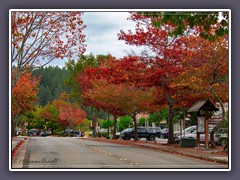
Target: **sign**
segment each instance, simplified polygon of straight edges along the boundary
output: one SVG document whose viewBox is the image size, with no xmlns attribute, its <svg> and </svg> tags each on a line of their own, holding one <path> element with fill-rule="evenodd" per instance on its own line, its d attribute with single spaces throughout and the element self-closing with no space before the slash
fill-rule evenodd
<svg viewBox="0 0 240 180">
<path fill-rule="evenodd" d="M 24 125 L 26 128 L 28 126 L 28 122 L 25 122 Z"/>
<path fill-rule="evenodd" d="M 205 118 L 203 117 L 198 117 L 197 122 L 197 132 L 200 133 L 204 133 L 205 131 Z"/>
</svg>

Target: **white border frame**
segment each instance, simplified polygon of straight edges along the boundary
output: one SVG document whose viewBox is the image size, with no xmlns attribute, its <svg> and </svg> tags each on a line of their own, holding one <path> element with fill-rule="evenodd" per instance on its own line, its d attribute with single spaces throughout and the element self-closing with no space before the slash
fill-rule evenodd
<svg viewBox="0 0 240 180">
<path fill-rule="evenodd" d="M 229 9 L 10 9 L 9 12 L 9 67 L 9 147 L 9 170 L 12 171 L 231 171 L 231 10 Z M 72 11 L 93 12 L 127 12 L 144 11 L 148 12 L 155 11 L 166 11 L 164 12 L 173 11 L 184 11 L 188 12 L 193 11 L 199 12 L 199 11 L 203 12 L 212 11 L 212 12 L 227 11 L 229 14 L 229 112 L 229 151 L 228 162 L 229 168 L 227 169 L 172 169 L 12 169 L 12 159 L 11 161 L 12 156 L 12 152 L 11 148 L 12 146 L 11 131 L 12 126 L 11 121 L 11 65 L 12 67 L 11 58 L 11 13 L 16 11 Z"/>
</svg>

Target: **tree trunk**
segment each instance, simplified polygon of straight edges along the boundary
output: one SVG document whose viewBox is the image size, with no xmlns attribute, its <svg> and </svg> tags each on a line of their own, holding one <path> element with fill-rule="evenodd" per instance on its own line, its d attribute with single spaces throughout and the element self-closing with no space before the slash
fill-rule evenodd
<svg viewBox="0 0 240 180">
<path fill-rule="evenodd" d="M 12 139 L 14 137 L 16 133 L 15 132 L 15 128 L 16 130 L 15 126 L 14 119 L 12 116 L 11 121 L 11 127 L 12 125 L 11 129 L 11 133 Z"/>
<path fill-rule="evenodd" d="M 113 135 L 113 139 L 116 139 L 116 132 L 117 122 L 117 118 L 118 117 L 114 116 L 114 124 Z"/>
<path fill-rule="evenodd" d="M 166 143 L 170 144 L 174 144 L 175 142 L 174 138 L 173 125 L 173 117 L 174 115 L 173 108 L 172 104 L 170 104 L 168 105 L 169 111 L 169 115 L 168 119 L 169 129 L 168 138 L 168 142 Z"/>
<path fill-rule="evenodd" d="M 212 93 L 218 100 L 220 104 L 222 111 L 222 121 L 226 120 L 225 119 L 225 111 L 223 103 L 220 98 L 212 88 L 210 89 Z M 214 141 L 214 135 L 216 128 L 215 126 L 210 134 L 210 140 L 212 147 L 216 147 L 216 145 Z"/>
<path fill-rule="evenodd" d="M 137 141 L 138 141 L 138 137 L 137 124 L 136 118 L 135 114 L 131 117 L 133 118 L 134 126 L 134 140 Z"/>
<path fill-rule="evenodd" d="M 92 136 L 95 137 L 97 137 L 96 127 L 97 119 L 94 115 L 93 120 L 93 132 Z"/>
<path fill-rule="evenodd" d="M 216 145 L 214 139 L 214 135 L 216 128 L 217 127 L 214 127 L 211 132 L 210 135 L 210 143 L 212 147 L 216 147 Z"/>
</svg>

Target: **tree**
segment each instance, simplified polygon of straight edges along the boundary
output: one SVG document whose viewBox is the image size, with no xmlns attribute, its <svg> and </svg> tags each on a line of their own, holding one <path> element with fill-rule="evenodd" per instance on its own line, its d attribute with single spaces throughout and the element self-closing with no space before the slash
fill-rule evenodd
<svg viewBox="0 0 240 180">
<path fill-rule="evenodd" d="M 75 105 L 70 103 L 67 103 L 60 108 L 59 115 L 58 117 L 60 121 L 65 123 L 65 125 L 67 125 L 73 128 L 73 133 L 75 128 L 75 127 L 81 123 L 86 117 L 86 112 L 80 109 Z"/>
<path fill-rule="evenodd" d="M 36 77 L 41 77 L 41 80 L 39 88 L 40 88 L 38 96 L 38 103 L 43 106 L 44 106 L 49 102 L 51 103 L 53 99 L 58 99 L 61 93 L 65 91 L 67 92 L 71 91 L 65 86 L 64 82 L 69 74 L 67 69 L 63 68 L 59 68 L 58 66 L 55 67 L 51 66 L 47 66 L 49 67 L 45 67 L 37 69 L 32 72 L 32 75 Z"/>
<path fill-rule="evenodd" d="M 52 134 L 54 134 L 54 131 L 58 128 L 59 124 L 58 121 L 58 117 L 59 113 L 57 107 L 52 104 L 48 103 L 44 108 L 43 106 L 42 114 L 41 112 L 42 117 L 44 120 L 45 125 L 47 129 L 51 129 Z"/>
<path fill-rule="evenodd" d="M 131 122 L 131 117 L 127 115 L 125 116 L 123 116 L 119 117 L 119 122 L 118 120 L 117 124 L 119 128 L 119 131 L 121 131 L 125 129 L 130 126 Z"/>
<path fill-rule="evenodd" d="M 228 100 L 228 62 L 229 64 L 228 55 L 228 41 L 227 37 L 222 37 L 218 38 L 216 42 L 210 42 L 199 37 L 194 37 L 190 37 L 183 40 L 186 46 L 186 57 L 184 61 L 185 67 L 185 72 L 181 76 L 180 82 L 182 82 L 186 85 L 189 86 L 198 93 L 206 94 L 213 102 L 219 101 L 221 105 L 223 113 L 223 120 L 225 116 L 224 108 L 222 103 Z"/>
<path fill-rule="evenodd" d="M 144 77 L 141 81 L 141 86 L 150 87 L 154 87 L 158 92 L 156 96 L 156 103 L 163 106 L 167 105 L 168 110 L 169 114 L 168 116 L 169 130 L 168 143 L 170 144 L 174 143 L 173 130 L 173 118 L 175 113 L 174 110 L 175 107 L 186 98 L 189 93 L 187 87 L 183 86 L 176 86 L 175 81 L 184 70 L 183 61 L 184 53 L 184 46 L 181 42 L 179 37 L 173 37 L 171 36 L 176 28 L 176 26 L 170 23 L 162 25 L 160 28 L 156 27 L 154 24 L 158 19 L 161 20 L 161 17 L 155 18 L 147 17 L 143 15 L 135 13 L 132 13 L 130 19 L 136 22 L 135 34 L 129 30 L 126 34 L 123 30 L 118 34 L 119 40 L 124 40 L 126 44 L 141 46 L 148 48 L 148 52 L 143 53 L 139 60 L 144 64 L 146 64 L 145 68 Z"/>
<path fill-rule="evenodd" d="M 89 131 L 90 125 L 91 124 L 90 120 L 89 120 L 85 118 L 76 128 L 80 130 L 79 131 L 83 132 L 88 131 Z"/>
<path fill-rule="evenodd" d="M 161 111 L 154 113 L 149 114 L 149 116 L 148 120 L 150 124 L 152 123 L 156 123 L 154 124 L 159 125 L 162 120 L 167 120 L 168 118 L 168 113 L 167 109 L 162 109 Z"/>
<path fill-rule="evenodd" d="M 142 117 L 138 120 L 138 125 L 141 126 L 145 126 L 146 124 L 144 123 L 149 122 L 146 118 Z"/>
<path fill-rule="evenodd" d="M 32 109 L 30 113 L 26 113 L 26 115 L 28 118 L 28 124 L 29 126 L 31 123 L 32 127 L 33 128 L 39 129 L 43 129 L 45 128 L 44 125 L 45 125 L 44 120 L 42 117 L 42 112 L 43 108 L 41 106 L 37 105 L 35 105 L 33 109 Z M 32 128 L 28 127 L 26 128 L 30 129 Z"/>
<path fill-rule="evenodd" d="M 113 120 L 109 120 L 109 122 L 108 124 L 108 120 L 104 120 L 100 125 L 101 127 L 107 129 L 109 127 L 113 127 L 114 125 L 114 121 Z"/>
<path fill-rule="evenodd" d="M 111 84 L 105 80 L 101 79 L 99 80 L 94 80 L 94 82 L 92 82 L 92 88 L 88 90 L 85 94 L 85 96 L 86 96 L 104 103 L 104 104 L 113 103 L 115 107 L 121 108 L 123 112 L 131 117 L 134 123 L 135 133 L 135 139 L 137 142 L 138 138 L 137 127 L 136 114 L 140 112 L 149 111 L 153 109 L 151 105 L 153 104 L 154 98 L 154 89 L 149 89 L 139 88 L 133 85 L 129 85 L 128 83 L 115 84 Z M 94 90 L 99 89 L 96 91 Z"/>
<path fill-rule="evenodd" d="M 66 57 L 72 57 L 77 55 L 81 55 L 85 50 L 85 36 L 83 35 L 83 31 L 86 26 L 83 24 L 82 17 L 82 12 L 49 12 L 39 11 L 35 12 L 31 11 L 15 11 L 11 13 L 11 59 L 12 65 L 16 65 L 16 73 L 14 77 L 12 82 L 12 86 L 14 86 L 23 71 L 24 73 L 26 69 L 36 67 L 43 66 L 47 64 L 51 61 L 55 59 L 62 59 Z"/>
<path fill-rule="evenodd" d="M 184 40 L 187 48 L 186 52 L 186 56 L 185 63 L 186 71 L 182 75 L 180 82 L 182 82 L 186 85 L 190 87 L 200 96 L 204 96 L 209 99 L 213 102 L 219 102 L 221 106 L 222 112 L 222 120 L 225 121 L 225 111 L 223 103 L 228 101 L 228 62 L 229 64 L 228 57 L 228 41 L 227 37 L 219 37 L 215 42 L 210 42 L 206 40 L 199 37 L 189 37 Z M 215 128 L 211 132 L 210 137 L 211 145 L 215 146 L 214 140 L 214 136 Z"/>
<path fill-rule="evenodd" d="M 17 122 L 16 121 L 17 117 L 22 113 L 29 111 L 33 108 L 33 104 L 37 101 L 37 96 L 38 90 L 39 80 L 35 78 L 32 78 L 30 73 L 26 73 L 20 77 L 18 81 L 12 89 L 11 101 L 12 111 L 11 115 L 12 117 L 12 135 L 15 134 L 15 127 Z"/>
<path fill-rule="evenodd" d="M 77 61 L 73 59 L 70 60 L 65 64 L 69 72 L 69 74 L 66 81 L 65 82 L 66 86 L 70 88 L 71 89 L 70 98 L 76 103 L 83 109 L 84 109 L 88 116 L 86 117 L 91 120 L 92 120 L 93 130 L 93 137 L 96 137 L 97 133 L 96 132 L 96 126 L 97 118 L 103 117 L 102 116 L 106 113 L 101 110 L 102 104 L 98 104 L 98 107 L 96 101 L 84 98 L 83 97 L 82 95 L 84 90 L 86 90 L 85 86 L 89 85 L 88 81 L 85 77 L 86 75 L 84 72 L 86 68 L 95 67 L 97 67 L 102 63 L 106 61 L 109 59 L 113 58 L 110 54 L 108 55 L 99 55 L 95 56 L 92 54 L 88 54 L 90 55 L 81 55 Z"/>
<path fill-rule="evenodd" d="M 200 34 L 202 38 L 210 40 L 211 42 L 215 41 L 218 37 L 221 37 L 228 34 L 228 20 L 229 16 L 228 12 L 206 12 L 208 11 L 200 12 L 184 12 L 178 11 L 180 12 L 140 12 L 140 14 L 143 14 L 148 17 L 152 17 L 154 19 L 153 24 L 158 28 L 159 28 L 163 25 L 169 23 L 176 25 L 176 27 L 172 34 L 174 36 L 180 36 L 184 34 L 184 32 L 189 30 L 189 28 L 195 28 Z M 213 35 L 210 31 L 211 27 L 217 25 L 218 25 L 217 29 L 216 29 L 214 34 Z M 221 14 L 222 15 L 222 19 L 220 19 Z"/>
</svg>

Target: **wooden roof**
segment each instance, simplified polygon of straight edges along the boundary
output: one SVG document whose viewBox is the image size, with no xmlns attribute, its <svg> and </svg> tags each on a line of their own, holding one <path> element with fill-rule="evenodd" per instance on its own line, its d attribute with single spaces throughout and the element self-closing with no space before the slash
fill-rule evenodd
<svg viewBox="0 0 240 180">
<path fill-rule="evenodd" d="M 193 112 L 197 112 L 201 110 L 216 111 L 219 109 L 215 107 L 214 104 L 213 104 L 208 100 L 201 100 L 197 102 L 193 105 L 193 106 L 189 108 L 187 112 L 191 113 Z"/>
</svg>

